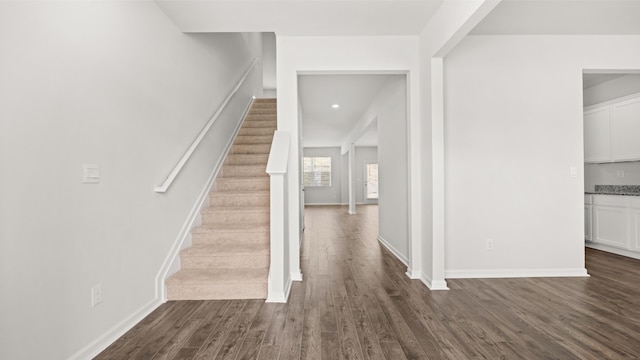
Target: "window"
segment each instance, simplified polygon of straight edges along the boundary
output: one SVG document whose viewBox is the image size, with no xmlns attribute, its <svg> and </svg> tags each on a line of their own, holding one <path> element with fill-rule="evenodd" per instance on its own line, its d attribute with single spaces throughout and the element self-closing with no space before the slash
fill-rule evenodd
<svg viewBox="0 0 640 360">
<path fill-rule="evenodd" d="M 305 187 L 318 186 L 331 186 L 331 157 L 303 157 L 303 184 Z"/>
</svg>

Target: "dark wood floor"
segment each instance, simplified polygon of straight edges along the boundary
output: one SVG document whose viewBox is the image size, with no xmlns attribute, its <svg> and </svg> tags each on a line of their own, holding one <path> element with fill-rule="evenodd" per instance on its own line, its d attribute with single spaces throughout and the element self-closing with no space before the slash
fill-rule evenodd
<svg viewBox="0 0 640 360">
<path fill-rule="evenodd" d="M 344 207 L 307 207 L 302 262 L 305 281 L 294 283 L 288 304 L 268 304 L 258 300 L 236 301 L 186 301 L 165 303 L 95 359 L 598 359 L 640 359 L 640 261 L 588 249 L 586 257 L 590 278 L 488 279 L 449 280 L 450 291 L 431 292 L 417 280 L 410 280 L 404 274 L 407 268 L 377 243 L 377 206 L 361 206 L 358 215 L 348 216 Z"/>
</svg>

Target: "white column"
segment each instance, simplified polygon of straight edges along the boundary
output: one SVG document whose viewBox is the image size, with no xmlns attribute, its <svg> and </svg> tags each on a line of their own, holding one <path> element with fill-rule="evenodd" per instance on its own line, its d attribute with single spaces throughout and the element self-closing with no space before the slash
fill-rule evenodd
<svg viewBox="0 0 640 360">
<path fill-rule="evenodd" d="M 348 163 L 349 199 L 349 208 L 348 213 L 352 215 L 356 214 L 356 206 L 355 183 L 355 146 L 352 142 L 349 148 L 348 159 Z"/>
</svg>

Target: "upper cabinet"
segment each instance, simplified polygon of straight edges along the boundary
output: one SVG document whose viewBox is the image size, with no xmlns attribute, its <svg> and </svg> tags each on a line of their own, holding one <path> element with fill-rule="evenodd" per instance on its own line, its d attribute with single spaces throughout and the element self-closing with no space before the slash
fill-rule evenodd
<svg viewBox="0 0 640 360">
<path fill-rule="evenodd" d="M 584 145 L 585 149 L 584 154 L 585 162 L 607 162 L 611 161 L 611 110 L 609 105 L 604 107 L 594 108 L 584 112 Z"/>
<path fill-rule="evenodd" d="M 640 98 L 635 98 L 611 105 L 612 109 L 611 125 L 612 151 L 612 155 L 613 161 L 621 161 L 636 160 L 640 159 Z"/>
<path fill-rule="evenodd" d="M 640 93 L 632 96 L 587 108 L 584 113 L 584 157 L 586 163 L 596 163 L 640 160 L 640 143 L 638 139 L 640 134 Z"/>
</svg>

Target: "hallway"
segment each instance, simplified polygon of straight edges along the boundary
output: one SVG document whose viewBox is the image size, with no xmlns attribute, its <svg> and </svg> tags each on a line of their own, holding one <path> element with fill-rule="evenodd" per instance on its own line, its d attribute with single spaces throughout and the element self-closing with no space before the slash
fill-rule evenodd
<svg viewBox="0 0 640 360">
<path fill-rule="evenodd" d="M 640 354 L 640 290 L 637 285 L 640 274 L 640 261 L 587 249 L 587 266 L 592 276 L 588 278 L 489 279 L 449 280 L 450 291 L 430 292 L 420 281 L 408 279 L 404 273 L 407 268 L 377 243 L 377 206 L 358 206 L 358 215 L 346 216 L 346 207 L 334 206 L 306 207 L 306 228 L 302 252 L 303 282 L 294 282 L 288 304 L 265 303 L 261 300 L 225 301 L 182 301 L 165 303 L 95 359 L 473 359 L 576 359 L 637 358 Z"/>
</svg>

